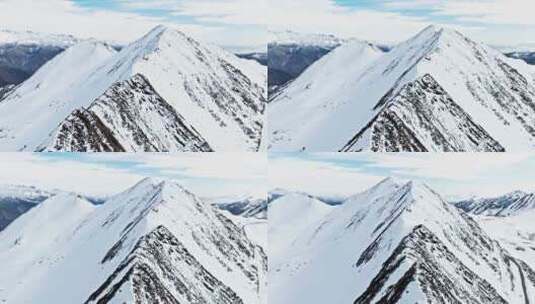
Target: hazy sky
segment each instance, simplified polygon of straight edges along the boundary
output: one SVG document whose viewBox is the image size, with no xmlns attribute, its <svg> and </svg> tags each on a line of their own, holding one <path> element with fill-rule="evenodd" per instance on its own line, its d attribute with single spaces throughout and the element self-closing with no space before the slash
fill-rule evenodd
<svg viewBox="0 0 535 304">
<path fill-rule="evenodd" d="M 533 13 L 535 9 L 535 1 L 529 0 L 376 0 L 269 0 L 271 13 L 269 23 L 272 30 L 291 30 L 303 32 L 324 32 L 346 37 L 357 37 L 363 39 L 385 42 L 395 42 L 407 39 L 429 24 L 436 24 L 443 25 L 457 29 L 477 40 L 493 44 L 512 44 L 535 43 L 535 19 Z"/>
<path fill-rule="evenodd" d="M 0 27 L 17 30 L 28 30 L 58 33 L 68 33 L 78 36 L 126 42 L 136 39 L 159 23 L 177 27 L 199 39 L 217 44 L 242 50 L 263 49 L 268 38 L 267 30 L 290 30 L 312 33 L 330 33 L 345 37 L 353 37 L 382 42 L 397 42 L 409 38 L 429 24 L 438 24 L 458 29 L 474 39 L 496 45 L 511 45 L 535 43 L 535 1 L 531 0 L 322 0 L 38 0 L 0 0 Z"/>
<path fill-rule="evenodd" d="M 66 33 L 85 38 L 93 37 L 99 39 L 116 41 L 123 43 L 137 39 L 159 23 L 176 27 L 199 39 L 224 46 L 236 48 L 255 49 L 264 47 L 267 35 L 264 19 L 266 12 L 266 0 L 0 0 L 0 28 L 16 30 L 29 30 L 41 32 L 60 33 Z"/>
<path fill-rule="evenodd" d="M 187 153 L 177 154 L 155 153 L 13 153 L 0 153 L 0 184 L 17 184 L 32 185 L 48 189 L 58 189 L 78 192 L 91 195 L 105 195 L 114 194 L 124 190 L 145 177 L 155 177 L 173 179 L 178 181 L 187 188 L 200 196 L 208 197 L 253 195 L 259 197 L 265 196 L 266 187 L 267 157 L 260 153 Z"/>
<path fill-rule="evenodd" d="M 269 177 L 270 187 L 280 187 L 292 190 L 303 191 L 318 195 L 349 195 L 357 193 L 370 187 L 386 177 L 391 176 L 404 180 L 416 180 L 425 182 L 446 197 L 490 196 L 501 195 L 516 190 L 535 191 L 535 155 L 511 153 L 324 153 L 318 154 L 286 153 L 270 154 L 269 165 Z"/>
</svg>

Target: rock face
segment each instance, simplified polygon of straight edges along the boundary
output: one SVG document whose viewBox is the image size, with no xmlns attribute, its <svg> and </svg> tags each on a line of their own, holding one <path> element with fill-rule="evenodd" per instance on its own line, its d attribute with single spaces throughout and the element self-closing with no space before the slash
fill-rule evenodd
<svg viewBox="0 0 535 304">
<path fill-rule="evenodd" d="M 474 198 L 453 203 L 455 206 L 470 214 L 476 215 L 495 216 L 501 217 L 518 215 L 527 211 L 535 209 L 535 194 L 531 193 L 527 193 L 520 191 L 516 191 L 502 196 L 491 198 Z"/>
<path fill-rule="evenodd" d="M 116 52 L 111 46 L 93 41 L 86 41 L 73 46 L 44 65 L 39 71 L 9 94 L 0 104 L 0 114 L 7 119 L 0 120 L 0 150 L 7 151 L 21 150 L 25 151 L 48 150 L 75 151 L 185 151 L 256 151 L 260 149 L 264 121 L 263 116 L 267 97 L 265 68 L 251 60 L 245 60 L 216 47 L 203 45 L 176 30 L 159 26 L 138 40 Z M 82 134 L 90 136 L 86 143 L 81 138 Z M 128 114 L 122 116 L 117 110 L 126 110 Z M 147 128 L 156 128 L 151 134 Z M 107 131 L 104 127 L 115 127 Z M 150 101 L 146 106 L 143 101 Z M 169 127 L 175 130 L 164 130 Z"/>
<path fill-rule="evenodd" d="M 265 296 L 266 287 L 267 259 L 262 248 L 251 241 L 242 229 L 210 205 L 202 201 L 174 182 L 146 179 L 126 191 L 111 198 L 101 205 L 95 206 L 79 196 L 68 194 L 55 196 L 18 218 L 0 234 L 0 260 L 4 263 L 16 257 L 21 262 L 5 267 L 0 277 L 1 286 L 0 299 L 12 303 L 21 303 L 43 296 L 56 303 L 267 303 Z M 34 284 L 34 278 L 47 277 L 41 284 Z M 21 279 L 19 283 L 10 281 L 14 274 Z M 58 288 L 67 284 L 69 289 L 59 293 Z M 54 223 L 44 224 L 46 220 L 52 218 Z"/>
<path fill-rule="evenodd" d="M 343 58 L 344 53 L 335 50 L 316 62 L 304 73 L 276 96 L 271 103 L 268 115 L 270 122 L 271 150 L 282 151 L 308 150 L 316 151 L 523 151 L 532 149 L 535 145 L 535 82 L 531 67 L 518 60 L 511 60 L 496 50 L 473 41 L 458 32 L 443 28 L 431 26 L 366 65 L 358 59 Z M 344 66 L 344 70 L 337 71 L 331 62 Z M 290 114 L 301 124 L 292 124 L 289 118 Z M 324 75 L 333 75 L 328 80 Z"/>
<path fill-rule="evenodd" d="M 350 198 L 343 204 L 337 207 L 301 232 L 288 249 L 270 258 L 270 269 L 274 269 L 270 282 L 281 280 L 282 284 L 274 283 L 273 294 L 269 299 L 275 303 L 284 303 L 301 297 L 308 303 L 325 303 L 327 298 L 342 303 L 500 303 L 528 303 L 534 296 L 535 279 L 533 267 L 513 256 L 496 241 L 487 235 L 473 219 L 445 201 L 426 185 L 412 182 L 403 184 L 388 179 L 366 191 Z M 281 234 L 269 237 L 285 237 Z"/>
<path fill-rule="evenodd" d="M 51 151 L 88 151 L 109 152 L 142 151 L 152 152 L 161 151 L 212 151 L 208 144 L 197 131 L 160 96 L 155 91 L 148 81 L 142 75 L 138 74 L 129 80 L 115 84 L 92 103 L 88 109 L 76 110 L 59 126 L 51 144 L 42 150 Z"/>
<path fill-rule="evenodd" d="M 460 107 L 455 103 L 449 95 L 430 75 L 426 74 L 414 82 L 406 84 L 397 95 L 392 98 L 385 96 L 389 101 L 371 122 L 352 139 L 341 151 L 352 152 L 368 149 L 372 151 L 393 151 L 428 152 L 427 148 L 431 148 L 435 151 L 482 151 L 503 152 L 504 148 L 495 140 Z"/>
</svg>

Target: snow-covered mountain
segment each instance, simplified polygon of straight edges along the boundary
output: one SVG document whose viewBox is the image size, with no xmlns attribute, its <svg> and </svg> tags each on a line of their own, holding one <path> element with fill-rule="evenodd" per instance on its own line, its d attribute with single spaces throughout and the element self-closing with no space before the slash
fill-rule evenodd
<svg viewBox="0 0 535 304">
<path fill-rule="evenodd" d="M 289 219 L 297 222 L 299 233 L 295 236 L 284 231 L 274 234 L 271 226 L 269 238 L 286 240 L 288 245 L 281 251 L 270 252 L 269 297 L 272 303 L 459 303 L 467 304 L 500 303 L 527 303 L 535 297 L 535 272 L 533 266 L 512 255 L 497 241 L 491 238 L 470 216 L 443 200 L 441 196 L 424 184 L 414 182 L 402 183 L 387 179 L 368 190 L 350 197 L 345 203 L 325 212 L 311 212 L 314 219 L 302 228 L 300 219 Z M 277 221 L 290 213 L 302 214 L 310 210 L 309 204 L 303 204 L 302 198 L 294 198 L 279 206 L 281 210 L 269 214 L 270 221 Z M 301 205 L 307 206 L 296 213 L 292 209 Z"/>
<path fill-rule="evenodd" d="M 16 185 L 0 185 L 0 232 L 2 230 L 19 216 L 43 201 L 54 195 L 55 193 L 37 188 L 32 186 Z"/>
<path fill-rule="evenodd" d="M 397 45 L 386 54 L 357 43 L 338 48 L 316 62 L 282 91 L 277 96 L 271 103 L 268 111 L 270 146 L 274 151 L 436 151 L 524 151 L 535 147 L 535 84 L 533 69 L 522 61 L 511 59 L 494 49 L 471 40 L 457 31 L 431 25 L 412 38 Z"/>
<path fill-rule="evenodd" d="M 535 265 L 535 225 L 533 225 L 533 220 L 535 217 L 535 210 L 531 209 L 519 213 L 506 216 L 486 216 L 482 215 L 474 216 L 474 218 L 485 231 L 496 239 L 514 256 L 524 261 L 530 265 Z"/>
<path fill-rule="evenodd" d="M 45 63 L 69 47 L 81 41 L 71 35 L 59 35 L 38 33 L 29 31 L 21 32 L 6 30 L 0 30 L 0 88 L 7 85 L 17 85 L 28 78 L 39 68 Z M 3 95 L 0 92 L 0 101 Z"/>
<path fill-rule="evenodd" d="M 506 56 L 511 58 L 520 59 L 531 65 L 535 65 L 535 51 L 517 51 L 513 52 L 505 53 Z"/>
<path fill-rule="evenodd" d="M 471 215 L 486 232 L 498 240 L 512 255 L 525 261 L 530 265 L 535 265 L 535 229 L 533 223 L 535 216 L 535 194 L 521 191 L 515 191 L 501 196 L 490 198 L 473 198 L 456 202 L 453 204 L 457 207 Z"/>
<path fill-rule="evenodd" d="M 0 233 L 0 261 L 3 265 L 0 274 L 0 301 L 8 303 L 28 303 L 40 298 L 53 303 L 267 303 L 265 298 L 267 259 L 262 248 L 250 240 L 245 232 L 219 211 L 174 182 L 145 179 L 129 189 L 108 199 L 104 204 L 96 206 L 76 194 L 61 193 L 43 202 L 20 217 Z"/>
<path fill-rule="evenodd" d="M 282 32 L 271 32 L 271 41 L 268 45 L 268 83 L 270 98 L 283 87 L 302 73 L 306 68 L 325 55 L 346 41 L 335 36 L 322 34 L 310 34 L 298 33 L 290 31 Z"/>
<path fill-rule="evenodd" d="M 268 203 L 265 198 L 256 198 L 250 196 L 243 198 L 232 198 L 217 200 L 212 204 L 221 210 L 225 210 L 229 212 L 234 215 L 249 218 L 263 219 L 267 219 L 267 215 Z"/>
<path fill-rule="evenodd" d="M 267 52 L 252 52 L 248 53 L 237 53 L 236 56 L 238 56 L 240 58 L 251 60 L 253 60 L 259 63 L 264 66 L 267 66 L 267 62 L 268 60 L 267 56 Z"/>
<path fill-rule="evenodd" d="M 535 210 L 535 193 L 528 193 L 521 191 L 515 191 L 501 196 L 490 198 L 472 198 L 465 200 L 454 202 L 454 205 L 459 208 L 470 214 L 476 215 L 499 216 L 501 217 L 520 214 L 528 210 Z"/>
<path fill-rule="evenodd" d="M 266 100 L 266 69 L 254 61 L 241 59 L 217 47 L 201 44 L 177 30 L 159 26 L 140 39 L 123 48 L 118 52 L 111 46 L 95 41 L 85 41 L 75 45 L 48 62 L 35 74 L 0 101 L 0 150 L 7 151 L 249 151 L 259 150 L 264 121 L 263 116 Z"/>
</svg>

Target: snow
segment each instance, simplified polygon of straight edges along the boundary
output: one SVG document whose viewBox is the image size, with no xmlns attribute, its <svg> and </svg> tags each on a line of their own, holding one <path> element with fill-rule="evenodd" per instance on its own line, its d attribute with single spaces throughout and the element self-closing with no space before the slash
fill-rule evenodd
<svg viewBox="0 0 535 304">
<path fill-rule="evenodd" d="M 535 210 L 530 210 L 519 214 L 504 217 L 488 216 L 483 215 L 479 216 L 474 216 L 474 218 L 487 233 L 497 239 L 501 244 L 505 246 L 512 255 L 524 261 L 529 265 L 534 266 L 535 264 L 535 228 L 533 224 L 533 220 L 535 216 Z"/>
<path fill-rule="evenodd" d="M 329 48 L 333 48 L 340 45 L 347 41 L 347 40 L 339 38 L 333 35 L 323 34 L 303 33 L 299 33 L 287 30 L 288 31 L 271 31 L 270 34 L 271 38 L 270 39 L 271 42 L 277 44 L 294 44 L 306 46 L 316 46 Z"/>
<path fill-rule="evenodd" d="M 20 217 L 0 233 L 0 261 L 3 267 L 0 277 L 0 299 L 8 303 L 27 303 L 35 299 L 43 299 L 55 303 L 82 303 L 104 282 L 132 250 L 140 238 L 161 226 L 167 228 L 208 271 L 238 294 L 247 303 L 266 303 L 262 293 L 265 283 L 255 286 L 242 271 L 242 266 L 251 271 L 253 265 L 260 271 L 260 281 L 263 275 L 259 257 L 236 256 L 236 260 L 231 259 L 218 248 L 213 238 L 218 236 L 218 241 L 233 244 L 235 238 L 241 238 L 242 245 L 249 246 L 246 239 L 239 235 L 230 235 L 212 207 L 173 181 L 146 179 L 127 190 L 110 198 L 103 205 L 95 206 L 79 196 L 72 194 L 61 194 L 49 199 Z M 106 259 L 111 248 L 118 248 L 113 257 Z M 120 295 L 114 301 L 128 299 L 129 295 Z M 123 285 L 121 293 L 126 293 L 131 286 Z M 181 303 L 181 295 L 171 291 Z M 184 269 L 184 275 L 189 274 L 190 270 Z M 184 279 L 195 281 L 195 276 Z"/>
<path fill-rule="evenodd" d="M 37 188 L 33 186 L 22 185 L 10 184 L 0 184 L 0 198 L 22 198 L 32 200 L 37 199 L 42 197 L 51 196 L 53 192 L 59 192 L 56 190 L 52 191 L 48 191 Z"/>
<path fill-rule="evenodd" d="M 2 116 L 0 123 L 0 150 L 4 151 L 35 150 L 52 132 L 63 119 L 71 113 L 74 109 L 87 106 L 90 101 L 98 96 L 108 86 L 109 78 L 95 77 L 95 70 L 99 67 L 115 53 L 111 47 L 97 42 L 82 42 L 61 53 L 48 62 L 29 79 L 23 83 L 5 100 L 0 105 L 0 112 Z"/>
<path fill-rule="evenodd" d="M 423 226 L 436 236 L 460 262 L 493 286 L 499 294 L 513 303 L 524 298 L 522 290 L 514 287 L 520 284 L 518 272 L 509 277 L 509 264 L 503 257 L 504 251 L 484 234 L 474 235 L 478 230 L 455 208 L 447 203 L 434 191 L 424 184 L 416 182 L 401 183 L 391 179 L 387 179 L 368 190 L 350 197 L 342 204 L 323 214 L 319 211 L 308 226 L 301 224 L 303 215 L 292 213 L 280 217 L 289 230 L 279 232 L 271 227 L 271 209 L 269 234 L 270 255 L 269 294 L 271 303 L 351 303 L 361 295 L 381 269 L 399 243 L 417 227 Z M 430 296 L 414 281 L 407 288 L 400 303 L 426 302 Z M 430 252 L 443 275 L 453 279 L 459 270 L 451 267 L 451 260 L 438 252 Z M 393 284 L 403 273 L 413 257 L 406 255 L 406 262 L 389 277 L 383 288 Z M 373 244 L 374 249 L 369 259 L 361 263 L 359 258 Z M 285 245 L 281 250 L 271 250 L 272 238 Z M 302 200 L 296 197 L 286 200 L 286 205 L 301 204 Z M 460 280 L 457 285 L 470 290 L 470 284 Z M 272 202 L 280 201 L 284 196 Z"/>
<path fill-rule="evenodd" d="M 295 151 L 304 147 L 319 151 L 329 151 L 335 145 L 343 145 L 335 134 L 344 130 L 343 120 L 332 120 L 333 113 L 346 106 L 353 100 L 359 100 L 358 97 L 354 98 L 356 81 L 366 70 L 371 63 L 382 55 L 382 51 L 368 44 L 358 41 L 352 41 L 337 48 L 321 58 L 308 68 L 282 92 L 270 105 L 267 112 L 270 132 L 270 148 L 274 151 Z M 354 109 L 351 113 L 353 121 L 358 121 L 358 114 L 364 112 Z"/>
<path fill-rule="evenodd" d="M 268 250 L 270 258 L 270 263 L 277 263 L 276 260 L 280 253 L 286 251 L 299 236 L 312 227 L 318 224 L 326 215 L 332 211 L 332 207 L 312 197 L 299 193 L 289 193 L 272 201 L 269 206 L 268 210 L 269 228 L 268 232 L 269 238 L 269 245 Z"/>
<path fill-rule="evenodd" d="M 233 115 L 232 110 L 239 111 L 238 115 L 242 115 L 245 124 L 250 125 L 263 124 L 262 114 L 241 104 L 228 106 L 232 109 L 221 109 L 210 93 L 215 81 L 226 91 L 220 93 L 229 95 L 240 102 L 245 92 L 235 92 L 231 90 L 235 83 L 221 62 L 228 62 L 251 81 L 250 88 L 253 95 L 258 94 L 257 100 L 252 100 L 262 108 L 261 96 L 265 94 L 266 73 L 265 67 L 247 60 L 240 59 L 220 48 L 202 45 L 178 31 L 159 26 L 143 37 L 127 46 L 117 53 L 110 46 L 93 41 L 80 43 L 70 48 L 43 66 L 38 72 L 25 82 L 0 104 L 0 151 L 33 151 L 45 148 L 59 123 L 75 109 L 87 108 L 90 103 L 114 83 L 126 80 L 139 73 L 146 77 L 157 92 L 203 136 L 214 150 L 244 151 L 257 149 L 259 144 L 249 138 Z M 188 95 L 189 89 L 195 97 Z"/>
<path fill-rule="evenodd" d="M 533 102 L 535 95 L 533 69 L 523 61 L 509 59 L 494 49 L 470 40 L 458 32 L 441 27 L 429 26 L 412 38 L 396 46 L 386 54 L 369 47 L 363 47 L 361 43 L 346 44 L 336 49 L 316 62 L 277 96 L 271 103 L 268 112 L 270 128 L 270 148 L 274 151 L 338 151 L 366 126 L 383 107 L 378 101 L 390 91 L 392 97 L 406 84 L 429 73 L 464 111 L 508 151 L 523 151 L 535 147 L 535 140 L 529 129 L 535 115 L 531 107 L 523 102 L 522 97 L 513 86 L 518 85 L 499 66 L 504 63 L 515 69 L 518 74 L 526 80 L 526 86 L 521 89 Z M 509 98 L 513 99 L 505 105 L 498 98 Z M 495 93 L 494 89 L 501 89 L 502 95 Z M 426 142 L 430 151 L 435 148 Z M 450 128 L 454 123 L 444 122 Z M 502 87 L 495 87 L 498 82 Z"/>
<path fill-rule="evenodd" d="M 4 30 L 0 30 L 0 44 L 18 44 L 25 45 L 29 44 L 44 45 L 58 46 L 59 47 L 65 48 L 73 45 L 80 41 L 80 40 L 70 35 L 51 34 L 32 32 L 34 31 L 20 31 Z"/>
</svg>

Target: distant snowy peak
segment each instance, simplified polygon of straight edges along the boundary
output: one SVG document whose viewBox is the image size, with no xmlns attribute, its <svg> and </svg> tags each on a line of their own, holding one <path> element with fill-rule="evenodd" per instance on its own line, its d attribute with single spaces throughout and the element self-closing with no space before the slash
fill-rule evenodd
<svg viewBox="0 0 535 304">
<path fill-rule="evenodd" d="M 0 185 L 0 198 L 22 198 L 30 200 L 34 200 L 37 202 L 41 202 L 43 197 L 48 197 L 52 196 L 54 192 L 49 191 L 38 188 L 34 186 L 18 185 L 8 184 Z"/>
<path fill-rule="evenodd" d="M 470 214 L 503 217 L 517 215 L 535 209 L 535 193 L 528 193 L 521 191 L 515 191 L 502 196 L 491 198 L 474 198 L 453 203 L 455 206 Z"/>
<path fill-rule="evenodd" d="M 288 44 L 316 46 L 320 46 L 329 48 L 333 48 L 347 42 L 347 39 L 339 38 L 333 35 L 325 34 L 320 34 L 300 33 L 287 30 L 287 31 L 270 31 L 271 40 L 270 38 L 271 43 L 280 44 Z"/>
<path fill-rule="evenodd" d="M 152 303 L 160 301 L 164 303 L 260 303 L 265 304 L 265 276 L 267 271 L 266 258 L 262 248 L 250 241 L 243 230 L 218 211 L 175 182 L 166 180 L 144 179 L 127 190 L 110 198 L 103 205 L 95 206 L 79 196 L 70 194 L 57 195 L 22 216 L 0 234 L 0 260 L 3 264 L 17 256 L 20 262 L 7 268 L 0 275 L 0 283 L 3 287 L 0 299 L 9 302 L 26 302 L 30 299 L 45 297 L 55 303 L 101 303 L 105 302 Z M 58 288 L 68 280 L 71 287 L 68 292 L 57 293 Z M 34 277 L 48 277 L 47 281 L 40 284 L 33 284 Z M 8 282 L 13 275 L 22 279 L 17 283 Z"/>
<path fill-rule="evenodd" d="M 266 199 L 260 198 L 247 197 L 243 199 L 238 199 L 228 200 L 221 202 L 215 202 L 214 205 L 221 210 L 225 210 L 229 212 L 234 215 L 242 216 L 248 218 L 267 219 L 267 215 L 268 203 Z"/>
<path fill-rule="evenodd" d="M 4 30 L 0 30 L 0 44 L 27 44 L 44 45 L 48 45 L 57 46 L 65 48 L 73 45 L 79 42 L 81 40 L 71 35 L 53 34 L 39 33 L 31 31 L 20 31 Z"/>
<path fill-rule="evenodd" d="M 475 42 L 457 31 L 437 26 L 429 26 L 410 39 L 397 45 L 391 50 L 360 68 L 351 68 L 362 63 L 357 59 L 344 61 L 341 53 L 331 52 L 323 61 L 341 62 L 347 73 L 341 72 L 327 80 L 321 76 L 331 74 L 329 66 L 321 67 L 321 60 L 315 63 L 308 71 L 317 68 L 313 75 L 302 75 L 278 95 L 270 109 L 274 121 L 271 136 L 271 147 L 278 150 L 348 151 L 516 151 L 530 149 L 535 146 L 535 82 L 532 68 L 523 62 L 510 59 L 494 49 Z M 299 125 L 287 121 L 285 113 L 296 113 L 296 106 L 301 107 Z"/>
<path fill-rule="evenodd" d="M 95 42 L 84 42 L 71 47 L 48 63 L 0 103 L 0 113 L 8 113 L 11 118 L 0 122 L 0 149 L 6 151 L 20 150 L 95 151 L 257 151 L 260 147 L 264 122 L 263 117 L 266 101 L 265 68 L 253 61 L 241 59 L 219 48 L 202 44 L 175 29 L 159 26 L 138 40 L 116 52 L 109 46 Z M 39 96 L 39 101 L 35 103 L 35 96 Z M 20 104 L 32 105 L 26 108 Z"/>
</svg>

